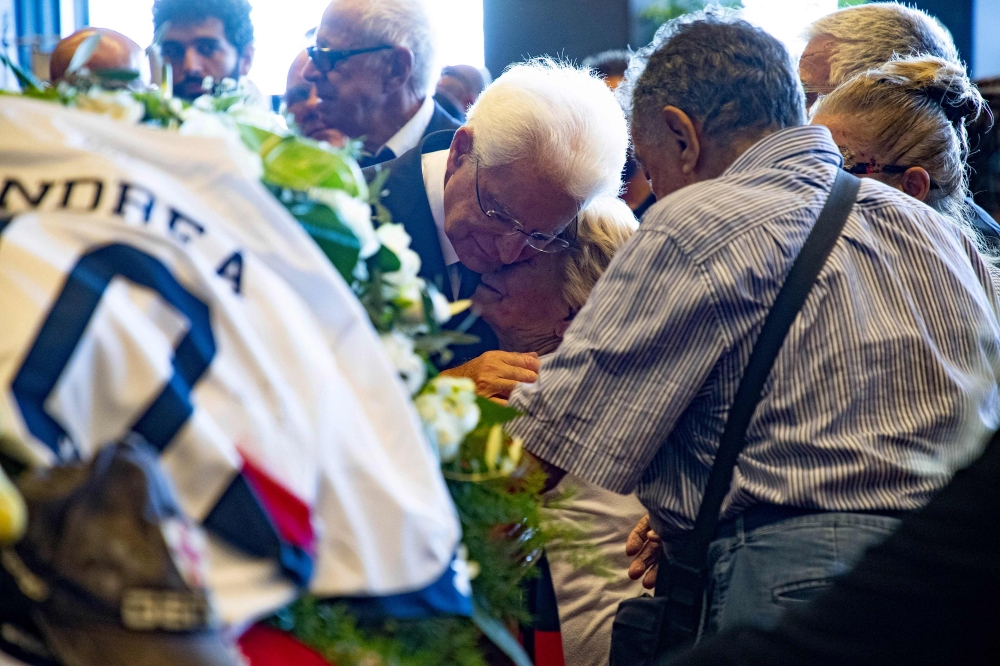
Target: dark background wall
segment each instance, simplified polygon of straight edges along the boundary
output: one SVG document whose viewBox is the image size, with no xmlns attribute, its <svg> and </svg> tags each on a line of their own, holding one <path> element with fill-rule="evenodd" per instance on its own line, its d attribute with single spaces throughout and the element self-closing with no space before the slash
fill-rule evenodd
<svg viewBox="0 0 1000 666">
<path fill-rule="evenodd" d="M 601 50 L 625 47 L 629 42 L 630 20 L 627 0 L 484 0 L 485 57 L 487 66 L 495 77 L 509 64 L 521 60 L 526 56 L 559 55 L 578 60 Z"/>
<path fill-rule="evenodd" d="M 561 54 L 576 59 L 610 48 L 623 48 L 635 39 L 636 29 L 632 18 L 652 0 L 484 0 L 484 17 L 486 65 L 496 76 L 509 64 L 530 55 Z M 974 76 L 1000 75 L 1000 49 L 993 44 L 1000 44 L 1000 0 L 908 0 L 914 5 L 938 17 L 951 31 L 962 57 L 967 61 Z M 643 44 L 631 43 L 636 49 Z"/>
</svg>

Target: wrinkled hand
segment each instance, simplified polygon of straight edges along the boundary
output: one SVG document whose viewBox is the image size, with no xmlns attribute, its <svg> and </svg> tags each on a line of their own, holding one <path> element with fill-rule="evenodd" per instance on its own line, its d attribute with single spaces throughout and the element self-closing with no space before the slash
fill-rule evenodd
<svg viewBox="0 0 1000 666">
<path fill-rule="evenodd" d="M 650 529 L 650 521 L 647 513 L 638 523 L 627 538 L 625 551 L 627 555 L 633 558 L 628 570 L 629 579 L 636 580 L 642 578 L 642 584 L 647 590 L 655 587 L 658 565 L 662 550 L 662 542 L 659 536 Z"/>
<path fill-rule="evenodd" d="M 540 362 L 537 353 L 521 353 L 501 351 L 488 351 L 471 361 L 440 373 L 446 376 L 471 378 L 476 385 L 476 393 L 482 397 L 497 400 L 507 400 L 517 383 L 533 383 L 537 381 Z"/>
</svg>

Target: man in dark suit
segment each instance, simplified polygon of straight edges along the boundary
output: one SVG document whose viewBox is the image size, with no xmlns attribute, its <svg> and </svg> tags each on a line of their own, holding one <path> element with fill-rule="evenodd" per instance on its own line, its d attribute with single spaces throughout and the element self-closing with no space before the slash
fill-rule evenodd
<svg viewBox="0 0 1000 666">
<path fill-rule="evenodd" d="M 456 129 L 462 124 L 447 114 L 434 100 L 431 94 L 435 76 L 433 35 L 425 8 L 416 0 L 332 0 L 316 33 L 316 46 L 309 49 L 310 59 L 303 72 L 304 78 L 315 85 L 319 99 L 318 110 L 324 125 L 363 142 L 365 154 L 361 161 L 363 167 L 393 159 L 414 148 L 424 136 L 439 131 Z"/>
<path fill-rule="evenodd" d="M 479 275 L 529 258 L 540 252 L 558 252 L 568 248 L 573 230 L 564 235 L 581 209 L 596 195 L 617 194 L 628 141 L 625 119 L 610 90 L 588 72 L 549 61 L 536 61 L 512 67 L 483 92 L 463 128 L 428 135 L 419 145 L 394 160 L 365 169 L 365 177 L 370 183 L 380 171 L 388 170 L 382 201 L 396 222 L 404 225 L 422 262 L 420 275 L 452 301 L 469 298 L 479 284 Z M 454 366 L 496 347 L 496 339 L 486 325 L 461 314 L 448 325 L 481 337 L 479 345 L 455 348 Z"/>
</svg>

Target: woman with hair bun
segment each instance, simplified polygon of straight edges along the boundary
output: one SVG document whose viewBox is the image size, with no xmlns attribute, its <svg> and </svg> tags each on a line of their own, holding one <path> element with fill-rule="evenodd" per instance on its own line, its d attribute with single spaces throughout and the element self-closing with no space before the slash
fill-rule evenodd
<svg viewBox="0 0 1000 666">
<path fill-rule="evenodd" d="M 851 78 L 819 101 L 813 109 L 812 123 L 828 126 L 844 157 L 844 168 L 857 175 L 874 178 L 899 189 L 963 225 L 974 227 L 989 246 L 995 249 L 1000 242 L 1000 227 L 988 214 L 973 203 L 969 194 L 966 163 L 969 153 L 966 125 L 977 119 L 986 107 L 983 98 L 960 64 L 928 55 L 893 60 L 878 68 Z"/>
</svg>

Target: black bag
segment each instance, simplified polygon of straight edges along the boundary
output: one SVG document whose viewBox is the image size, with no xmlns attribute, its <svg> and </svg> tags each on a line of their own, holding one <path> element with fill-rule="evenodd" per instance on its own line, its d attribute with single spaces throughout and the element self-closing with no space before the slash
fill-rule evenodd
<svg viewBox="0 0 1000 666">
<path fill-rule="evenodd" d="M 824 206 L 792 267 L 761 329 L 729 414 L 694 526 L 676 557 L 660 564 L 654 597 L 646 595 L 624 601 L 619 605 L 613 625 L 610 661 L 611 666 L 645 666 L 657 656 L 690 644 L 697 638 L 706 604 L 707 556 L 709 546 L 715 535 L 722 503 L 730 488 L 735 465 L 745 443 L 745 433 L 760 400 L 763 387 L 789 330 L 838 238 L 857 197 L 861 180 L 840 169 Z"/>
</svg>

